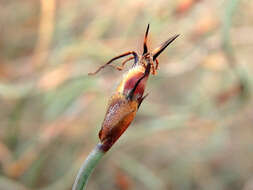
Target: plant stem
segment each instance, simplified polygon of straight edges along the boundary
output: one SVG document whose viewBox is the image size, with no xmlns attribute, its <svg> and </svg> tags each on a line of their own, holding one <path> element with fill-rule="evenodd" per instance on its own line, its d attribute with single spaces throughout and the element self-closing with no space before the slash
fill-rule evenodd
<svg viewBox="0 0 253 190">
<path fill-rule="evenodd" d="M 85 189 L 85 187 L 87 183 L 89 177 L 96 166 L 105 153 L 100 147 L 102 145 L 98 144 L 97 145 L 90 153 L 84 162 L 81 168 L 80 168 L 75 180 L 74 184 L 72 188 L 72 190 L 81 190 Z"/>
</svg>

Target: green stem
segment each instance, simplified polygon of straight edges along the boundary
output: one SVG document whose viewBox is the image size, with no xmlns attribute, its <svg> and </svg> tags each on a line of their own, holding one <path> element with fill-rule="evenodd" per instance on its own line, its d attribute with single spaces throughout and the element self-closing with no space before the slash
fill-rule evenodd
<svg viewBox="0 0 253 190">
<path fill-rule="evenodd" d="M 81 190 L 85 189 L 85 187 L 87 183 L 89 177 L 94 169 L 105 153 L 100 147 L 100 144 L 98 144 L 90 153 L 84 162 L 81 168 L 80 168 L 75 180 L 75 182 L 72 188 L 72 190 Z"/>
</svg>

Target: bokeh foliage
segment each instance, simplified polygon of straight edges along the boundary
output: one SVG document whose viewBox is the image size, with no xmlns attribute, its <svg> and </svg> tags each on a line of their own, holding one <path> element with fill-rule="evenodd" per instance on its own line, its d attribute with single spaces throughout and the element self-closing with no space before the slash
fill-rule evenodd
<svg viewBox="0 0 253 190">
<path fill-rule="evenodd" d="M 109 67 L 97 75 L 91 77 L 86 74 L 116 55 L 131 50 L 142 52 L 143 37 L 147 24 L 151 24 L 149 42 L 153 48 L 176 33 L 182 34 L 160 57 L 160 69 L 157 75 L 149 79 L 147 90 L 150 94 L 141 107 L 134 122 L 99 165 L 91 179 L 87 189 L 112 189 L 127 190 L 142 189 L 161 190 L 165 189 L 248 190 L 253 189 L 253 117 L 252 80 L 253 68 L 251 63 L 253 46 L 253 2 L 249 0 L 183 0 L 171 1 L 161 0 L 157 1 L 113 0 L 109 1 L 89 0 L 30 0 L 18 1 L 2 0 L 0 7 L 0 162 L 0 189 L 7 190 L 58 190 L 70 189 L 77 171 L 85 157 L 98 141 L 97 135 L 105 113 L 107 101 L 123 72 L 118 72 Z"/>
</svg>

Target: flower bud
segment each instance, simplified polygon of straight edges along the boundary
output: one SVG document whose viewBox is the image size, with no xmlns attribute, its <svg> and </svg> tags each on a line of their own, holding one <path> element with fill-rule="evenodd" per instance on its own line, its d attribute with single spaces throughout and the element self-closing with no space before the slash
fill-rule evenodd
<svg viewBox="0 0 253 190">
<path fill-rule="evenodd" d="M 130 69 L 126 75 L 124 75 L 123 79 L 119 85 L 115 94 L 111 96 L 105 117 L 103 122 L 102 127 L 99 133 L 99 137 L 101 141 L 101 147 L 104 152 L 108 151 L 111 147 L 129 126 L 133 120 L 140 105 L 145 96 L 143 98 L 143 95 L 150 70 L 150 65 L 146 68 L 139 65 L 134 67 L 135 68 Z"/>
</svg>

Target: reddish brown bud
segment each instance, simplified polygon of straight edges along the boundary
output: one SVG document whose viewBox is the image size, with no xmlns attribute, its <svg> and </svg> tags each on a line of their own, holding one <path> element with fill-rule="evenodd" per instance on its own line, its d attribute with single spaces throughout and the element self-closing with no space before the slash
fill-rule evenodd
<svg viewBox="0 0 253 190">
<path fill-rule="evenodd" d="M 128 61 L 134 59 L 134 63 L 132 68 L 125 74 L 114 95 L 111 97 L 104 120 L 102 124 L 102 127 L 99 133 L 99 137 L 101 141 L 100 147 L 104 152 L 108 151 L 111 147 L 129 126 L 133 120 L 135 116 L 137 111 L 143 100 L 147 95 L 143 96 L 145 89 L 146 85 L 150 72 L 155 75 L 159 63 L 157 58 L 166 48 L 170 44 L 180 35 L 176 35 L 164 42 L 162 45 L 151 52 L 148 49 L 147 43 L 147 39 L 149 28 L 149 24 L 145 34 L 143 49 L 143 56 L 138 56 L 136 52 L 132 51 L 127 52 L 113 58 L 105 64 L 100 67 L 94 72 L 89 74 L 95 74 L 105 67 L 109 65 L 114 61 L 125 56 L 132 55 L 131 57 L 122 62 L 122 67 L 114 67 L 120 71 Z"/>
<path fill-rule="evenodd" d="M 128 73 L 124 76 L 122 81 L 118 87 L 116 92 L 110 99 L 106 114 L 103 122 L 102 127 L 99 133 L 99 137 L 102 143 L 101 147 L 104 151 L 108 151 L 111 147 L 129 126 L 133 120 L 135 116 L 139 106 L 143 99 L 143 95 L 145 88 L 146 82 L 148 78 L 150 66 L 147 73 L 142 66 L 137 66 L 132 69 L 128 71 Z"/>
</svg>

